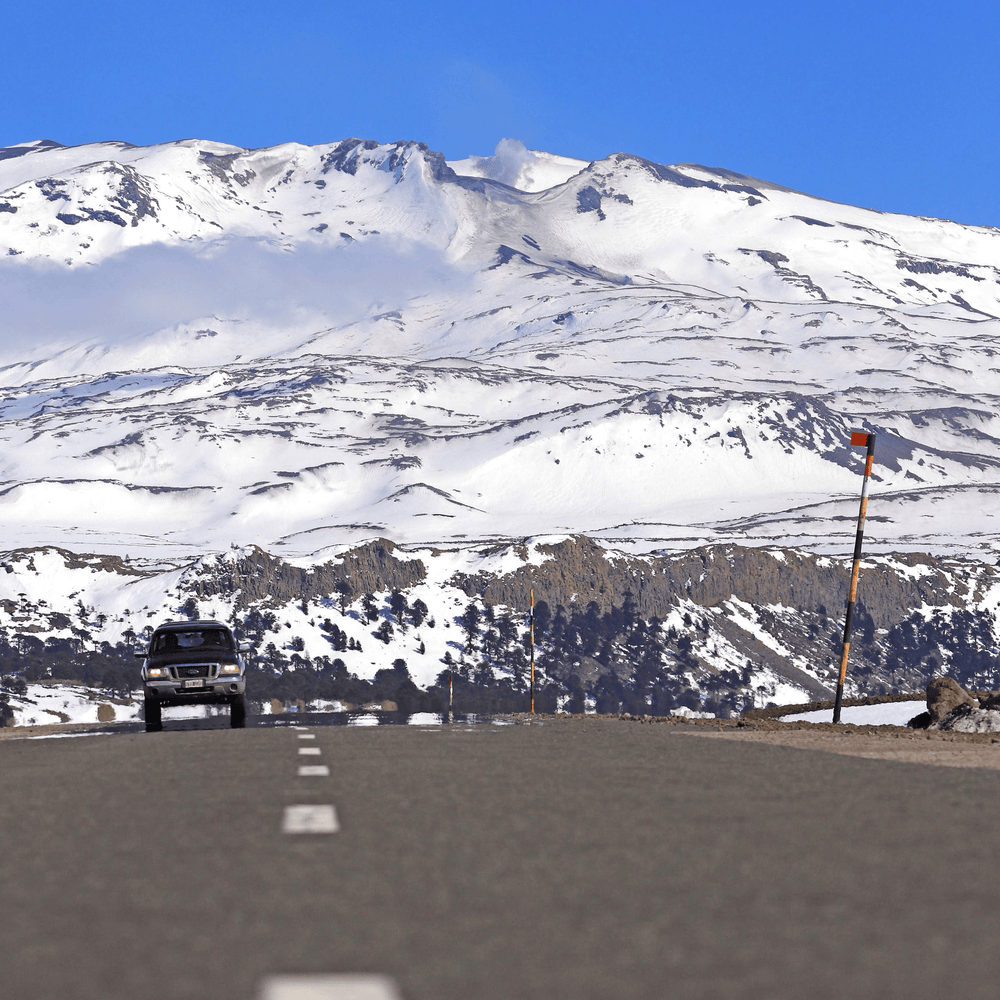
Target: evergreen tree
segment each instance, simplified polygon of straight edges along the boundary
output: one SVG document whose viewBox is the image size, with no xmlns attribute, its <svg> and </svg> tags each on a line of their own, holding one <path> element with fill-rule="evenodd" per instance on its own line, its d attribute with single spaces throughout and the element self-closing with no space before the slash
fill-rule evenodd
<svg viewBox="0 0 1000 1000">
<path fill-rule="evenodd" d="M 470 653 L 474 650 L 476 641 L 478 637 L 478 633 L 481 616 L 479 609 L 474 602 L 470 602 L 463 614 L 458 620 L 461 625 L 466 636 L 466 651 Z"/>
<path fill-rule="evenodd" d="M 339 580 L 336 585 L 337 597 L 337 602 L 339 606 L 342 617 L 346 616 L 346 611 L 349 604 L 350 587 L 345 580 Z"/>
<path fill-rule="evenodd" d="M 406 627 L 405 615 L 409 608 L 408 602 L 406 596 L 396 589 L 391 594 L 389 601 L 389 606 L 398 626 L 401 631 L 405 631 Z"/>
<path fill-rule="evenodd" d="M 428 607 L 422 599 L 418 598 L 412 604 L 410 608 L 410 614 L 412 622 L 415 628 L 419 628 L 428 617 Z"/>
</svg>

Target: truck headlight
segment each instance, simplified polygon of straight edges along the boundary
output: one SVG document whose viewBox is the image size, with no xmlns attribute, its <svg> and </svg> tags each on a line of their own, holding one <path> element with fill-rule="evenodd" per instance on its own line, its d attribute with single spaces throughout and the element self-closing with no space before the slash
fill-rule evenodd
<svg viewBox="0 0 1000 1000">
<path fill-rule="evenodd" d="M 169 672 L 167 667 L 152 667 L 147 669 L 147 679 L 160 679 L 169 678 Z"/>
<path fill-rule="evenodd" d="M 220 675 L 232 675 L 239 674 L 240 670 L 239 665 L 235 663 L 226 663 L 221 665 L 220 671 Z"/>
</svg>

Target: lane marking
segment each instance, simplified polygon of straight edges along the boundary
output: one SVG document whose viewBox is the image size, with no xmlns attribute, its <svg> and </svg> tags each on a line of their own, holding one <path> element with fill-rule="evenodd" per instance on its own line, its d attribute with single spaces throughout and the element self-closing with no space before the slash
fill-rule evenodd
<svg viewBox="0 0 1000 1000">
<path fill-rule="evenodd" d="M 388 977 L 377 975 L 343 974 L 322 976 L 308 975 L 278 976 L 268 978 L 263 981 L 258 1000 L 402 1000 L 395 981 Z"/>
<path fill-rule="evenodd" d="M 315 734 L 301 734 L 297 735 L 299 740 L 311 740 L 316 738 Z"/>
<path fill-rule="evenodd" d="M 291 834 L 332 833 L 339 831 L 339 826 L 334 805 L 292 805 L 285 807 L 282 825 L 282 832 Z"/>
<path fill-rule="evenodd" d="M 298 747 L 298 755 L 321 755 L 321 750 L 317 747 Z"/>
<path fill-rule="evenodd" d="M 329 767 L 325 765 L 301 765 L 298 769 L 298 776 L 329 776 Z"/>
</svg>

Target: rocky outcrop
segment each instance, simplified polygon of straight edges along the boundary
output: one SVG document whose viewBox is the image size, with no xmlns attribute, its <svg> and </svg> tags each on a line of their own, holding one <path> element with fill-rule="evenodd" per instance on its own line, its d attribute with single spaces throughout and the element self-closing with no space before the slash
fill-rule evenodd
<svg viewBox="0 0 1000 1000">
<path fill-rule="evenodd" d="M 683 598 L 709 608 L 734 597 L 754 605 L 776 605 L 813 611 L 822 606 L 838 617 L 845 606 L 850 575 L 849 562 L 802 552 L 733 545 L 703 546 L 683 553 L 628 557 L 608 550 L 587 536 L 577 535 L 552 545 L 537 545 L 537 551 L 548 559 L 540 564 L 526 561 L 525 566 L 501 576 L 482 573 L 457 575 L 453 581 L 470 596 L 480 596 L 487 603 L 527 608 L 530 588 L 552 605 L 595 601 L 602 612 L 623 604 L 626 592 L 631 592 L 641 617 L 663 616 Z M 908 553 L 863 562 L 858 594 L 877 628 L 891 628 L 911 607 L 964 607 L 984 585 L 978 576 L 983 564 L 970 564 L 965 574 L 961 562 L 950 563 L 924 554 Z"/>
<path fill-rule="evenodd" d="M 932 680 L 927 687 L 927 707 L 932 725 L 938 725 L 951 713 L 960 706 L 979 707 L 979 702 L 951 677 L 940 677 Z"/>
<path fill-rule="evenodd" d="M 426 578 L 426 568 L 421 560 L 396 556 L 397 546 L 387 539 L 377 539 L 346 552 L 341 559 L 314 566 L 304 567 L 289 563 L 255 546 L 236 557 L 224 556 L 199 564 L 186 574 L 181 588 L 199 598 L 235 594 L 238 610 L 261 603 L 280 604 L 303 599 L 312 600 L 337 594 L 343 590 L 351 601 L 364 594 L 407 589 Z"/>
<path fill-rule="evenodd" d="M 927 686 L 927 712 L 921 714 L 907 724 L 913 728 L 929 729 L 949 732 L 972 733 L 987 733 L 1000 732 L 1000 692 L 983 692 L 978 695 L 969 692 L 950 676 L 934 678 Z"/>
<path fill-rule="evenodd" d="M 928 727 L 936 730 L 966 733 L 987 733 L 1000 732 L 1000 711 L 974 707 L 968 703 L 963 703 L 952 710 L 939 724 Z"/>
</svg>

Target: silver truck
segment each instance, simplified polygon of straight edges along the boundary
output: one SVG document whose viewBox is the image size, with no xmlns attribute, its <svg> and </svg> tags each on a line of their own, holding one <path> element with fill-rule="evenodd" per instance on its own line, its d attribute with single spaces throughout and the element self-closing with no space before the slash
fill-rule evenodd
<svg viewBox="0 0 1000 1000">
<path fill-rule="evenodd" d="M 230 628 L 222 622 L 211 620 L 165 622 L 153 632 L 147 650 L 134 652 L 135 657 L 143 660 L 141 675 L 143 683 L 145 728 L 147 732 L 162 730 L 161 709 L 169 706 L 199 704 L 229 704 L 230 722 L 232 728 L 244 728 L 246 715 L 245 677 L 246 665 L 242 654 L 250 650 L 250 643 L 237 643 Z"/>
</svg>

